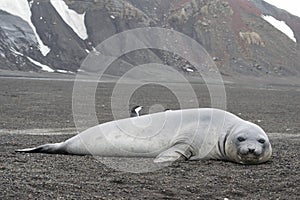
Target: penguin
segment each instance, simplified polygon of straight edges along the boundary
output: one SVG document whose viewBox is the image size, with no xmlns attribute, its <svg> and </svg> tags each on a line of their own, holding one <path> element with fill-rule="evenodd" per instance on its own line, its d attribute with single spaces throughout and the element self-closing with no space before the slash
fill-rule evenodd
<svg viewBox="0 0 300 200">
<path fill-rule="evenodd" d="M 130 113 L 130 117 L 136 117 L 140 116 L 140 112 L 143 108 L 143 106 L 136 106 L 132 108 Z"/>
</svg>

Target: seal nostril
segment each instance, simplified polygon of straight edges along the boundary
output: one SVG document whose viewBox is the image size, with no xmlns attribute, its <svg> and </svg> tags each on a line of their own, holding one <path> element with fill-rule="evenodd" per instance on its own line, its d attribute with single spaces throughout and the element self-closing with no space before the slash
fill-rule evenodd
<svg viewBox="0 0 300 200">
<path fill-rule="evenodd" d="M 248 148 L 249 153 L 254 153 L 255 151 L 256 150 L 252 148 Z"/>
</svg>

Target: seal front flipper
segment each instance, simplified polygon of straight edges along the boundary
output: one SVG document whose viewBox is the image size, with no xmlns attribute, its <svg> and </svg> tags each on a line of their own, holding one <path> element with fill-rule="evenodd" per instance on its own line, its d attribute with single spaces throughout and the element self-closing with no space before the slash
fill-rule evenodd
<svg viewBox="0 0 300 200">
<path fill-rule="evenodd" d="M 154 160 L 155 163 L 171 162 L 183 160 L 188 160 L 191 156 L 192 158 L 193 154 L 191 146 L 187 144 L 177 144 L 159 154 Z"/>
<path fill-rule="evenodd" d="M 46 144 L 37 147 L 31 148 L 21 149 L 15 150 L 16 152 L 33 153 L 40 153 L 57 154 L 68 154 L 68 153 L 65 148 L 64 142 L 60 142 L 62 143 Z"/>
</svg>

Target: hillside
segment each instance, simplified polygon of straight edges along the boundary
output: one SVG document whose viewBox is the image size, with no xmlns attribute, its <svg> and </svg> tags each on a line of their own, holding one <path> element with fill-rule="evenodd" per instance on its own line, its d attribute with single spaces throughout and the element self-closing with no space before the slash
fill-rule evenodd
<svg viewBox="0 0 300 200">
<path fill-rule="evenodd" d="M 115 34 L 127 30 L 143 27 L 160 27 L 169 28 L 184 33 L 198 42 L 207 50 L 223 75 L 230 76 L 248 75 L 257 77 L 264 76 L 274 76 L 281 77 L 298 76 L 300 72 L 300 49 L 298 41 L 300 41 L 300 18 L 261 0 L 213 0 L 209 1 L 199 0 L 155 0 L 151 1 L 143 0 L 58 0 L 39 1 L 15 0 L 11 1 L 6 0 L 0 7 L 0 69 L 26 71 L 45 71 L 65 73 L 76 73 L 82 62 L 90 52 L 94 51 L 98 44 Z M 149 49 L 124 55 L 113 64 L 112 69 L 107 72 L 112 75 L 120 75 L 135 65 L 151 62 L 169 64 L 179 71 L 184 71 L 186 62 L 180 58 L 175 58 L 170 53 Z M 269 19 L 286 24 L 286 29 L 290 29 L 291 36 L 270 23 Z"/>
</svg>

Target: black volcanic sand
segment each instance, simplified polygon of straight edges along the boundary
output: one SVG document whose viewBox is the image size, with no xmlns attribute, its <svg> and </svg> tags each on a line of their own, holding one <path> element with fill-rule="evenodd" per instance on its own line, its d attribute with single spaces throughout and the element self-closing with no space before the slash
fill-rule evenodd
<svg viewBox="0 0 300 200">
<path fill-rule="evenodd" d="M 98 161 L 93 156 L 75 156 L 15 153 L 14 149 L 29 147 L 45 143 L 64 141 L 72 135 L 38 135 L 16 134 L 20 130 L 30 133 L 32 129 L 55 129 L 74 128 L 72 109 L 72 94 L 73 84 L 71 80 L 64 81 L 0 78 L 0 98 L 1 106 L 0 115 L 1 119 L 0 124 L 1 135 L 0 144 L 1 151 L 0 158 L 0 199 L 146 199 L 226 199 L 296 199 L 300 197 L 299 176 L 300 164 L 299 148 L 300 140 L 300 95 L 299 88 L 286 86 L 265 86 L 249 87 L 245 85 L 233 84 L 226 85 L 227 105 L 227 110 L 239 115 L 243 118 L 257 123 L 263 127 L 269 134 L 273 147 L 273 155 L 271 161 L 260 165 L 242 165 L 229 162 L 217 161 L 195 161 L 174 163 L 170 166 L 154 172 L 138 174 L 122 172 L 112 169 Z M 177 109 L 179 105 L 174 94 L 162 87 L 151 85 L 140 88 L 132 97 L 130 105 L 140 104 L 145 106 L 145 113 L 149 112 L 149 106 L 160 103 L 164 108 Z M 96 97 L 96 106 L 98 118 L 101 123 L 113 119 L 110 107 L 110 100 L 113 83 L 100 83 Z M 201 84 L 192 85 L 197 92 L 201 108 L 210 105 L 210 99 L 205 86 Z M 181 88 L 182 96 L 186 90 Z"/>
</svg>

